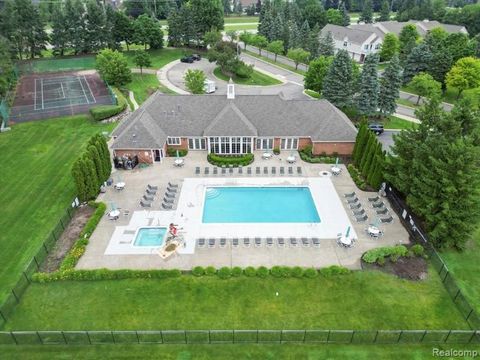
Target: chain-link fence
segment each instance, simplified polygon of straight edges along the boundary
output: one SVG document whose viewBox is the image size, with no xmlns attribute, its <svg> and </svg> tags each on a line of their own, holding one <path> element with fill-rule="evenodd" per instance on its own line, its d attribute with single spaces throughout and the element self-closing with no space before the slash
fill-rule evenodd
<svg viewBox="0 0 480 360">
<path fill-rule="evenodd" d="M 393 209 L 398 215 L 402 223 L 409 233 L 412 240 L 424 246 L 433 266 L 439 275 L 445 288 L 451 297 L 453 301 L 464 318 L 472 329 L 480 329 L 480 317 L 462 293 L 453 276 L 449 271 L 447 266 L 438 253 L 428 240 L 428 236 L 421 226 L 421 222 L 411 211 L 404 200 L 400 197 L 397 191 L 391 186 L 387 184 L 386 189 L 387 197 L 391 204 Z"/>
<path fill-rule="evenodd" d="M 40 269 L 40 267 L 48 255 L 55 245 L 57 240 L 62 234 L 64 230 L 68 225 L 74 213 L 73 205 L 75 207 L 76 202 L 72 200 L 72 206 L 66 209 L 59 221 L 44 241 L 35 256 L 31 260 L 20 276 L 18 280 L 5 299 L 0 305 L 0 329 L 4 325 L 18 303 L 31 282 L 31 276 Z"/>
<path fill-rule="evenodd" d="M 350 330 L 167 330 L 161 331 L 24 331 L 0 332 L 0 344 L 21 345 L 49 345 L 53 344 L 66 345 L 124 344 L 225 344 L 260 343 L 322 343 L 345 344 L 472 344 L 480 344 L 480 332 L 472 330 L 371 330 L 364 331 Z"/>
</svg>

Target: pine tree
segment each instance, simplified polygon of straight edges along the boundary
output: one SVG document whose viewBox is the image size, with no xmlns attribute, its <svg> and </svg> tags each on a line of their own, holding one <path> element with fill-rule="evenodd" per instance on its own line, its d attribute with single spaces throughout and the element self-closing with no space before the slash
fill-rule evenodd
<svg viewBox="0 0 480 360">
<path fill-rule="evenodd" d="M 70 48 L 73 49 L 75 55 L 81 53 L 84 49 L 85 20 L 84 19 L 85 13 L 83 5 L 80 0 L 65 0 L 65 14 L 67 21 L 67 29 L 68 43 Z"/>
<path fill-rule="evenodd" d="M 408 56 L 405 62 L 403 73 L 403 81 L 405 85 L 410 82 L 414 76 L 422 72 L 426 72 L 429 68 L 432 56 L 428 47 L 426 44 L 422 43 L 414 48 Z"/>
<path fill-rule="evenodd" d="M 371 154 L 372 149 L 375 145 L 375 135 L 373 135 L 373 133 L 369 131 L 367 134 L 367 141 L 364 150 L 361 155 L 358 168 L 361 173 L 363 174 L 363 170 Z"/>
<path fill-rule="evenodd" d="M 320 56 L 333 56 L 335 53 L 335 46 L 334 42 L 333 37 L 330 31 L 329 30 L 326 34 L 322 34 L 322 35 L 319 40 L 319 48 L 318 52 Z"/>
<path fill-rule="evenodd" d="M 99 189 L 99 182 L 93 160 L 86 154 L 83 156 L 83 161 L 85 165 L 84 169 L 84 173 L 87 191 L 88 195 L 88 199 L 93 199 L 97 196 Z"/>
<path fill-rule="evenodd" d="M 93 145 L 89 145 L 87 148 L 87 153 L 89 157 L 93 162 L 96 175 L 98 181 L 97 185 L 100 186 L 103 182 L 105 177 L 104 173 L 103 164 L 99 153 L 98 152 L 97 148 Z"/>
<path fill-rule="evenodd" d="M 352 153 L 352 157 L 354 164 L 354 165 L 358 167 L 358 161 L 363 151 L 366 144 L 367 136 L 368 129 L 366 121 L 361 121 L 360 126 L 357 134 L 355 143 L 354 148 Z"/>
<path fill-rule="evenodd" d="M 308 23 L 309 22 L 305 20 L 302 25 L 300 29 L 301 47 L 304 49 L 306 49 L 308 44 L 308 39 L 310 32 L 310 27 Z"/>
<path fill-rule="evenodd" d="M 68 38 L 67 31 L 67 22 L 63 6 L 61 4 L 57 4 L 54 8 L 52 19 L 52 30 L 50 42 L 53 47 L 53 51 L 54 55 L 63 56 L 65 52 L 67 45 Z"/>
<path fill-rule="evenodd" d="M 342 108 L 350 106 L 352 103 L 353 92 L 354 86 L 353 87 L 354 77 L 352 67 L 352 61 L 347 51 L 343 50 L 339 50 L 336 55 L 330 67 L 327 75 L 324 81 L 323 96 L 337 107 Z"/>
<path fill-rule="evenodd" d="M 397 105 L 396 102 L 399 96 L 399 90 L 401 86 L 402 82 L 401 68 L 398 56 L 395 54 L 386 68 L 380 80 L 378 102 L 378 107 L 380 112 L 383 116 L 387 116 L 395 113 Z"/>
<path fill-rule="evenodd" d="M 314 28 L 309 32 L 306 50 L 311 53 L 310 59 L 312 60 L 318 58 L 320 54 L 319 53 L 319 36 L 320 30 L 318 24 L 316 24 Z"/>
<path fill-rule="evenodd" d="M 345 6 L 345 2 L 343 2 L 342 5 L 341 9 L 342 17 L 342 26 L 346 26 L 345 27 L 350 25 L 350 17 Z"/>
<path fill-rule="evenodd" d="M 282 17 L 278 14 L 275 18 L 273 22 L 270 36 L 272 40 L 273 41 L 278 40 L 282 40 L 282 37 L 284 25 Z"/>
<path fill-rule="evenodd" d="M 389 21 L 390 19 L 390 6 L 387 0 L 383 0 L 381 6 L 380 15 L 378 19 L 378 21 Z"/>
<path fill-rule="evenodd" d="M 72 176 L 75 184 L 76 192 L 78 198 L 80 202 L 84 202 L 88 200 L 88 193 L 85 184 L 84 172 L 82 171 L 83 164 L 81 159 L 77 159 L 74 163 L 72 167 Z"/>
<path fill-rule="evenodd" d="M 288 43 L 288 47 L 289 49 L 301 47 L 302 41 L 300 30 L 299 30 L 297 25 L 295 22 L 291 22 L 290 29 L 289 39 Z"/>
<path fill-rule="evenodd" d="M 361 75 L 360 84 L 360 93 L 357 98 L 357 106 L 360 114 L 368 116 L 372 116 L 377 113 L 379 85 L 378 80 L 378 74 L 377 69 L 379 58 L 377 54 L 371 54 L 366 56 Z"/>
<path fill-rule="evenodd" d="M 372 23 L 373 21 L 373 8 L 372 1 L 370 0 L 365 0 L 363 8 L 359 20 L 362 21 L 366 23 Z"/>
<path fill-rule="evenodd" d="M 365 161 L 361 164 L 361 166 L 360 170 L 364 178 L 367 178 L 368 172 L 372 164 L 375 155 L 378 142 L 375 135 L 372 134 L 372 136 L 370 136 L 370 142 L 367 153 L 366 154 L 363 160 Z"/>
<path fill-rule="evenodd" d="M 85 22 L 84 47 L 84 51 L 89 52 L 96 52 L 104 47 L 106 36 L 105 32 L 106 20 L 104 9 L 93 0 L 87 2 L 86 8 L 87 10 L 85 18 Z"/>
<path fill-rule="evenodd" d="M 271 37 L 273 25 L 273 19 L 271 10 L 266 10 L 262 19 L 258 26 L 258 34 L 266 37 L 269 42 L 273 39 Z"/>
</svg>

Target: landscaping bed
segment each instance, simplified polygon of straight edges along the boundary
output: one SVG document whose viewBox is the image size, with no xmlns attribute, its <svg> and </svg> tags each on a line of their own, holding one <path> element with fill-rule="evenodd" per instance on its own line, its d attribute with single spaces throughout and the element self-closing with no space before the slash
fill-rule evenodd
<svg viewBox="0 0 480 360">
<path fill-rule="evenodd" d="M 40 268 L 40 271 L 49 273 L 58 270 L 63 260 L 79 236 L 85 225 L 93 213 L 95 209 L 87 205 L 88 206 L 83 206 L 77 209 L 66 229 L 64 231 L 61 236 L 57 241 L 55 246 L 49 254 Z"/>
<path fill-rule="evenodd" d="M 370 264 L 362 261 L 362 268 L 368 270 L 377 270 L 397 276 L 400 278 L 417 281 L 421 280 L 425 280 L 428 274 L 428 264 L 426 259 L 419 257 L 414 257 L 412 258 L 401 258 L 396 262 L 386 262 L 383 266 L 376 264 L 378 263 Z"/>
<path fill-rule="evenodd" d="M 260 72 L 253 70 L 252 74 L 249 78 L 244 78 L 237 76 L 232 77 L 232 81 L 236 84 L 245 85 L 251 85 L 264 86 L 277 85 L 282 83 L 281 81 Z M 222 73 L 220 66 L 214 69 L 213 73 L 216 77 L 220 79 L 228 82 L 230 79 L 230 77 Z"/>
</svg>

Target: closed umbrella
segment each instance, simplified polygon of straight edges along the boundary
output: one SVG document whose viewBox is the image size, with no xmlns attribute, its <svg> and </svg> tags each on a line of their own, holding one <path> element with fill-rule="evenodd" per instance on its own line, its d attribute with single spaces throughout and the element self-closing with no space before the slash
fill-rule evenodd
<svg viewBox="0 0 480 360">
<path fill-rule="evenodd" d="M 348 226 L 345 237 L 348 238 L 350 233 L 351 228 L 352 227 Z"/>
<path fill-rule="evenodd" d="M 338 167 L 339 162 L 339 158 L 337 156 L 335 166 Z"/>
</svg>

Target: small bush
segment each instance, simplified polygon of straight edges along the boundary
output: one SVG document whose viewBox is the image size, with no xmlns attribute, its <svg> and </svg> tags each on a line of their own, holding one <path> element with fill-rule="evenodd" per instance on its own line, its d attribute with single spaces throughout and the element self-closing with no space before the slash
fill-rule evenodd
<svg viewBox="0 0 480 360">
<path fill-rule="evenodd" d="M 276 146 L 273 150 L 273 152 L 275 155 L 279 155 L 280 153 L 280 149 L 277 147 Z"/>
<path fill-rule="evenodd" d="M 241 78 L 250 78 L 253 73 L 253 67 L 254 66 L 245 64 L 243 61 L 239 61 L 234 71 L 236 76 L 240 77 Z"/>
<path fill-rule="evenodd" d="M 384 266 L 386 262 L 385 257 L 381 256 L 383 257 L 379 257 L 376 262 L 378 262 L 376 263 L 380 266 Z"/>
<path fill-rule="evenodd" d="M 231 277 L 232 275 L 232 270 L 228 267 L 223 267 L 219 269 L 217 273 L 218 277 L 222 279 L 227 279 Z"/>
<path fill-rule="evenodd" d="M 423 246 L 419 244 L 414 244 L 410 249 L 415 256 L 422 256 L 422 258 L 425 254 L 425 250 Z"/>
<path fill-rule="evenodd" d="M 383 247 L 377 248 L 370 250 L 363 254 L 362 259 L 367 263 L 375 263 L 381 257 L 387 258 L 392 256 L 396 259 L 394 261 L 398 260 L 401 257 L 407 256 L 409 250 L 403 245 L 399 245 L 391 247 Z"/>
<path fill-rule="evenodd" d="M 320 269 L 319 271 L 321 275 L 327 277 L 337 275 L 342 275 L 350 273 L 350 270 L 344 267 L 335 265 L 332 265 L 332 266 L 325 268 Z"/>
<path fill-rule="evenodd" d="M 261 278 L 265 278 L 269 275 L 269 271 L 268 268 L 264 267 L 265 266 L 261 266 L 257 269 L 257 273 L 256 275 Z"/>
<path fill-rule="evenodd" d="M 246 268 L 245 267 L 244 274 L 248 277 L 252 277 L 256 276 L 257 271 L 254 267 L 250 266 Z"/>
<path fill-rule="evenodd" d="M 365 181 L 358 170 L 353 164 L 349 164 L 347 167 L 348 170 L 352 179 L 357 186 L 360 190 L 366 190 L 367 186 L 366 182 Z"/>
<path fill-rule="evenodd" d="M 270 271 L 270 272 L 273 277 L 275 277 L 279 278 L 283 276 L 282 267 L 280 266 L 273 266 Z"/>
<path fill-rule="evenodd" d="M 333 164 L 337 161 L 335 157 L 327 156 L 324 152 L 320 155 L 313 155 L 312 151 L 313 149 L 312 145 L 308 145 L 303 148 L 304 149 L 299 150 L 300 157 L 303 161 L 311 163 L 322 163 Z"/>
<path fill-rule="evenodd" d="M 91 108 L 89 111 L 91 115 L 94 120 L 99 121 L 109 118 L 118 114 L 122 112 L 127 107 L 127 102 L 125 98 L 121 92 L 117 88 L 112 88 L 116 96 L 117 101 L 117 105 L 102 105 Z"/>
<path fill-rule="evenodd" d="M 238 267 L 233 267 L 231 273 L 233 277 L 237 277 L 241 276 L 243 272 L 242 268 L 237 266 Z"/>
<path fill-rule="evenodd" d="M 178 155 L 179 157 L 183 157 L 187 155 L 188 154 L 188 150 L 187 149 L 183 149 L 167 148 L 167 155 L 170 157 L 175 157 L 177 156 L 177 152 L 178 150 Z"/>
<path fill-rule="evenodd" d="M 299 278 L 303 277 L 304 271 L 301 267 L 297 266 L 294 266 L 291 271 L 291 275 L 294 277 Z"/>
<path fill-rule="evenodd" d="M 207 266 L 205 270 L 205 274 L 208 276 L 212 276 L 216 274 L 217 272 L 217 270 L 212 266 Z"/>
<path fill-rule="evenodd" d="M 211 153 L 207 157 L 208 162 L 213 165 L 220 166 L 229 166 L 231 165 L 235 167 L 242 166 L 246 166 L 250 164 L 254 161 L 254 154 L 247 154 L 235 156 L 229 155 L 219 155 Z"/>
<path fill-rule="evenodd" d="M 129 279 L 139 278 L 150 279 L 160 279 L 178 277 L 182 275 L 181 271 L 176 269 L 170 270 L 111 270 L 107 269 L 85 270 L 80 270 L 66 269 L 68 270 L 58 271 L 50 273 L 36 273 L 32 275 L 32 281 L 43 283 L 57 281 L 76 280 L 87 281 L 106 280 Z"/>
<path fill-rule="evenodd" d="M 197 266 L 192 269 L 192 274 L 195 276 L 199 277 L 205 275 L 205 271 L 204 267 L 201 266 Z"/>
<path fill-rule="evenodd" d="M 318 273 L 316 269 L 312 268 L 306 268 L 304 272 L 304 276 L 308 278 L 314 278 L 318 276 Z"/>
</svg>

